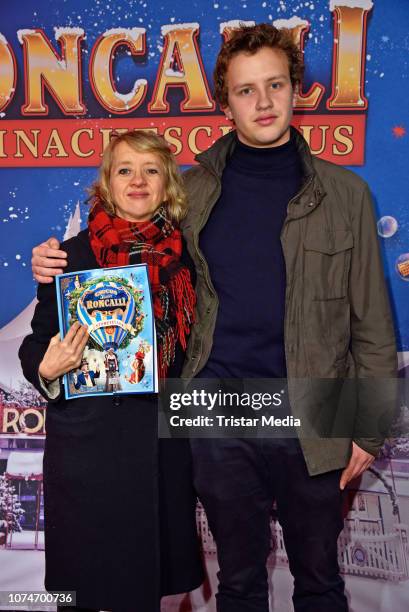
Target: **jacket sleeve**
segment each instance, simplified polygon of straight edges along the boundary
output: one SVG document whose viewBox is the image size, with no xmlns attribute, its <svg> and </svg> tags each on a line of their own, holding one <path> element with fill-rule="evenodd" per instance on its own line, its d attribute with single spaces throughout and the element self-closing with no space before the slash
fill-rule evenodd
<svg viewBox="0 0 409 612">
<path fill-rule="evenodd" d="M 59 330 L 57 304 L 55 282 L 48 284 L 39 284 L 37 294 L 38 301 L 31 324 L 32 329 L 32 333 L 25 337 L 19 351 L 19 356 L 25 378 L 49 401 L 58 400 L 61 394 L 61 384 L 59 380 L 59 392 L 50 394 L 41 379 L 38 370 L 51 339 Z"/>
<path fill-rule="evenodd" d="M 376 457 L 388 432 L 395 408 L 397 367 L 397 353 L 393 323 L 378 242 L 373 205 L 368 186 L 365 184 L 352 212 L 352 228 L 354 240 L 354 246 L 352 250 L 349 286 L 351 333 L 350 349 L 354 360 L 358 395 L 358 407 L 354 430 L 354 441 L 363 449 Z"/>
</svg>

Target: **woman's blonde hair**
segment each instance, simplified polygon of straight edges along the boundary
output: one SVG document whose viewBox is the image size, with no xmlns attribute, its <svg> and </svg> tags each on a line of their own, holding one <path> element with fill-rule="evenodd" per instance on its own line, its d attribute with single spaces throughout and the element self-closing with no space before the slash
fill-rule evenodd
<svg viewBox="0 0 409 612">
<path fill-rule="evenodd" d="M 117 146 L 123 142 L 137 152 L 143 152 L 152 153 L 158 156 L 162 163 L 165 174 L 165 187 L 166 199 L 165 204 L 171 221 L 179 222 L 185 216 L 187 207 L 187 198 L 182 178 L 175 159 L 168 144 L 163 137 L 149 131 L 131 131 L 118 135 L 114 134 L 104 152 L 98 178 L 89 190 L 91 200 L 94 195 L 99 198 L 107 213 L 115 216 L 115 203 L 112 198 L 110 190 L 110 176 L 114 152 Z"/>
</svg>

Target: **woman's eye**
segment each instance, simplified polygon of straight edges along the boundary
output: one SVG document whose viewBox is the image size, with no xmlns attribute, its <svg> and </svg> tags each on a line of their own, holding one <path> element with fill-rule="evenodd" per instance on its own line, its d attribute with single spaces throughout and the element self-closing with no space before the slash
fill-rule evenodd
<svg viewBox="0 0 409 612">
<path fill-rule="evenodd" d="M 118 174 L 122 175 L 126 175 L 129 174 L 130 171 L 129 168 L 121 168 L 118 170 Z"/>
<path fill-rule="evenodd" d="M 159 173 L 158 169 L 154 168 L 148 168 L 147 171 L 148 174 L 150 174 L 154 175 Z"/>
</svg>

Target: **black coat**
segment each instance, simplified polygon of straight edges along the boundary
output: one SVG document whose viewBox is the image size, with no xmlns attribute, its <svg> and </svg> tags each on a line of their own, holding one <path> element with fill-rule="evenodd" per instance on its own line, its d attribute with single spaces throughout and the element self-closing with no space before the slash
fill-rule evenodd
<svg viewBox="0 0 409 612">
<path fill-rule="evenodd" d="M 142 610 L 148 612 L 159 610 L 160 595 L 188 591 L 199 586 L 203 578 L 195 520 L 195 495 L 192 485 L 190 452 L 187 440 L 157 440 L 157 401 L 155 396 L 124 396 L 82 397 L 67 401 L 62 396 L 49 403 L 47 410 L 47 431 L 44 460 L 46 588 L 51 591 L 76 590 L 78 606 L 96 609 Z M 38 369 L 51 337 L 58 332 L 58 323 L 55 284 L 39 285 L 37 305 L 32 323 L 32 334 L 25 338 L 19 352 L 25 377 L 40 391 Z M 99 268 L 89 244 L 88 235 L 85 231 L 61 245 L 68 255 L 67 271 Z"/>
</svg>

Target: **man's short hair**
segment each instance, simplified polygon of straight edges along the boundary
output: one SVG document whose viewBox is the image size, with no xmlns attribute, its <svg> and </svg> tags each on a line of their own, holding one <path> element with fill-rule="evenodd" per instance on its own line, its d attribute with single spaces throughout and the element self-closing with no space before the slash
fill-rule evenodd
<svg viewBox="0 0 409 612">
<path fill-rule="evenodd" d="M 228 92 L 226 76 L 229 64 L 232 58 L 241 53 L 246 53 L 252 55 L 264 47 L 281 50 L 286 56 L 288 61 L 290 77 L 293 87 L 300 83 L 302 79 L 304 68 L 303 56 L 298 46 L 295 44 L 290 30 L 286 29 L 278 29 L 270 24 L 263 23 L 252 26 L 242 26 L 238 29 L 233 31 L 230 39 L 223 44 L 217 58 L 214 73 L 214 94 L 222 109 L 228 105 Z"/>
</svg>

